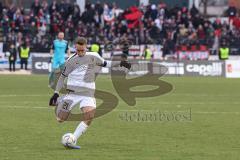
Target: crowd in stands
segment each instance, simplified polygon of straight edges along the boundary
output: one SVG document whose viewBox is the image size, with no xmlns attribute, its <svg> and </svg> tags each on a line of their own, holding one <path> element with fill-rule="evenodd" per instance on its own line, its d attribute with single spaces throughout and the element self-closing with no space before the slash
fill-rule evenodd
<svg viewBox="0 0 240 160">
<path fill-rule="evenodd" d="M 135 44 L 162 44 L 164 47 L 164 54 L 172 53 L 178 46 L 185 45 L 204 45 L 208 48 L 213 48 L 215 51 L 222 41 L 228 41 L 229 45 L 233 45 L 240 40 L 240 23 L 235 19 L 237 16 L 237 9 L 230 6 L 226 13 L 228 17 L 230 17 L 229 21 L 222 21 L 219 19 L 212 21 L 203 17 L 199 12 L 197 8 L 193 6 L 189 11 L 186 7 L 179 7 L 169 8 L 165 3 L 155 4 L 151 4 L 147 6 L 141 5 L 135 8 L 134 6 L 124 10 L 120 9 L 115 3 L 110 4 L 97 2 L 96 4 L 87 3 L 84 12 L 81 12 L 80 8 L 77 3 L 72 3 L 68 0 L 63 0 L 59 3 L 55 0 L 50 4 L 45 0 L 35 0 L 31 6 L 30 10 L 17 7 L 13 4 L 9 6 L 3 6 L 0 1 L 0 14 L 1 20 L 0 25 L 3 31 L 3 40 L 6 45 L 14 42 L 20 45 L 25 41 L 36 51 L 48 51 L 56 34 L 60 31 L 65 31 L 65 37 L 70 43 L 73 42 L 76 36 L 82 36 L 87 37 L 90 43 L 95 42 L 104 43 L 118 39 L 125 38 L 132 41 Z"/>
</svg>

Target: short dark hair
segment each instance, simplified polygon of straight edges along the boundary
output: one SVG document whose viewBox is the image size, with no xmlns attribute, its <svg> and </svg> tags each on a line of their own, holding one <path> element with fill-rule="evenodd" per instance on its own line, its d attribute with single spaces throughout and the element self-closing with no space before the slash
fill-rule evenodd
<svg viewBox="0 0 240 160">
<path fill-rule="evenodd" d="M 77 37 L 75 41 L 76 44 L 78 44 L 82 45 L 87 44 L 87 39 L 83 37 Z"/>
</svg>

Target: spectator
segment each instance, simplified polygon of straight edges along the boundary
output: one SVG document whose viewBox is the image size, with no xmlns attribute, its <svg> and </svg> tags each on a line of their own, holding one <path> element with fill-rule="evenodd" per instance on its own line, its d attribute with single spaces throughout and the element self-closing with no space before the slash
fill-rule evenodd
<svg viewBox="0 0 240 160">
<path fill-rule="evenodd" d="M 43 0 L 41 4 L 41 8 L 43 11 L 43 13 L 48 14 L 49 12 L 49 8 L 47 0 Z"/>
<path fill-rule="evenodd" d="M 46 23 L 41 23 L 41 27 L 40 25 L 38 32 L 41 37 L 45 35 L 46 35 L 47 28 L 46 27 Z"/>
<path fill-rule="evenodd" d="M 159 38 L 160 32 L 160 30 L 159 29 L 154 22 L 152 22 L 151 27 L 149 31 L 150 37 L 156 42 L 158 42 L 160 37 Z"/>
<path fill-rule="evenodd" d="M 27 45 L 25 41 L 22 45 L 22 46 L 19 47 L 19 54 L 21 66 L 21 69 L 23 69 L 23 65 L 25 65 L 25 70 L 29 69 L 27 68 L 28 66 L 28 59 L 30 55 L 30 49 Z"/>
<path fill-rule="evenodd" d="M 234 5 L 230 5 L 228 9 L 227 8 L 226 13 L 229 18 L 232 18 L 236 17 L 237 14 L 237 10 L 235 6 Z"/>
<path fill-rule="evenodd" d="M 230 49 L 227 45 L 227 42 L 224 40 L 219 50 L 219 59 L 222 60 L 227 60 L 229 57 Z"/>
<path fill-rule="evenodd" d="M 58 11 L 59 9 L 59 5 L 58 5 L 56 0 L 53 0 L 52 4 L 49 6 L 49 14 L 52 15 L 53 15 L 53 13 Z"/>
<path fill-rule="evenodd" d="M 200 40 L 202 44 L 205 40 L 206 36 L 206 35 L 202 25 L 199 25 L 197 32 L 197 35 L 199 39 L 199 42 Z"/>
<path fill-rule="evenodd" d="M 175 50 L 175 46 L 174 42 L 171 38 L 171 37 L 170 33 L 169 33 L 167 38 L 165 40 L 164 38 L 162 52 L 163 52 L 163 56 L 161 56 L 165 59 L 166 59 L 166 55 L 173 55 Z"/>
<path fill-rule="evenodd" d="M 59 5 L 58 11 L 64 20 L 66 20 L 68 16 L 68 8 L 66 7 L 68 7 L 64 0 L 61 0 L 60 4 Z"/>
<path fill-rule="evenodd" d="M 95 12 L 94 9 L 95 7 L 93 3 L 92 5 L 88 6 L 86 6 L 86 10 L 82 15 L 82 20 L 85 24 L 95 22 L 94 19 Z"/>
<path fill-rule="evenodd" d="M 17 57 L 17 53 L 16 48 L 14 44 L 15 43 L 11 43 L 9 51 L 9 55 L 8 60 L 9 58 L 9 69 L 10 73 L 11 71 L 15 72 L 15 65 Z"/>
<path fill-rule="evenodd" d="M 33 4 L 31 6 L 31 10 L 32 10 L 34 15 L 38 15 L 39 11 L 41 8 L 41 6 L 39 0 L 34 0 Z"/>
<path fill-rule="evenodd" d="M 100 15 L 101 16 L 102 15 L 104 10 L 103 11 L 103 7 L 100 2 L 101 1 L 97 1 L 96 6 L 95 4 L 95 8 L 99 16 Z"/>
<path fill-rule="evenodd" d="M 194 18 L 197 17 L 195 16 L 199 14 L 199 13 L 198 9 L 196 7 L 194 3 L 193 6 L 190 11 L 191 16 Z"/>
<path fill-rule="evenodd" d="M 30 29 L 30 34 L 33 38 L 37 33 L 36 22 L 35 24 L 34 20 L 31 24 Z"/>
<path fill-rule="evenodd" d="M 146 45 L 144 49 L 144 58 L 147 60 L 151 60 L 153 56 L 152 52 L 151 51 L 147 45 Z"/>
<path fill-rule="evenodd" d="M 0 2 L 0 19 L 2 19 L 2 16 L 3 12 L 2 14 L 3 10 L 2 2 Z"/>
<path fill-rule="evenodd" d="M 157 18 L 158 12 L 158 11 L 155 4 L 152 4 L 151 7 L 151 16 L 152 20 L 155 20 Z"/>
<path fill-rule="evenodd" d="M 74 4 L 73 8 L 74 6 L 72 17 L 72 19 L 74 26 L 77 26 L 80 19 L 80 15 L 81 11 L 80 13 L 80 8 L 77 3 L 74 3 Z"/>
</svg>

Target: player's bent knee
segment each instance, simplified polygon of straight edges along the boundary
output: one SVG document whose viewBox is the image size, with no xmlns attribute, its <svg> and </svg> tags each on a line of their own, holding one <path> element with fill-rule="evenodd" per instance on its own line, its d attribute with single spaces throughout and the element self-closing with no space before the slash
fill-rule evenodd
<svg viewBox="0 0 240 160">
<path fill-rule="evenodd" d="M 56 115 L 57 119 L 57 121 L 61 123 L 67 120 L 69 116 L 71 111 L 71 107 L 72 101 L 70 100 L 60 100 L 58 105 L 55 110 Z"/>
<path fill-rule="evenodd" d="M 57 115 L 57 117 L 56 117 L 58 122 L 61 123 L 67 120 L 70 114 L 70 112 L 68 111 L 64 111 L 60 110 Z"/>
</svg>

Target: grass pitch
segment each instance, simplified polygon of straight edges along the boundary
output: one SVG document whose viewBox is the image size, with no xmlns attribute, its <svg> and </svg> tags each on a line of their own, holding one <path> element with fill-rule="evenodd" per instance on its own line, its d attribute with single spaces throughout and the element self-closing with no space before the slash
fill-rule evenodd
<svg viewBox="0 0 240 160">
<path fill-rule="evenodd" d="M 240 91 L 240 79 L 209 78 L 171 77 L 163 78 L 174 86 L 174 90 L 165 95 L 149 98 L 138 98 L 136 107 L 130 107 L 119 98 L 119 105 L 111 112 L 95 120 L 84 135 L 79 139 L 78 143 L 82 148 L 79 150 L 66 150 L 60 143 L 61 136 L 67 132 L 73 132 L 79 122 L 67 122 L 60 124 L 56 122 L 53 108 L 48 107 L 48 102 L 52 92 L 47 86 L 48 76 L 14 76 L 0 75 L 0 160 L 100 160 L 227 160 L 238 160 L 240 156 Z M 99 76 L 97 82 L 97 88 L 117 95 L 108 76 Z M 166 115 L 161 119 L 144 119 L 145 115 L 164 113 Z M 168 117 L 166 116 L 175 116 L 175 118 Z"/>
</svg>

